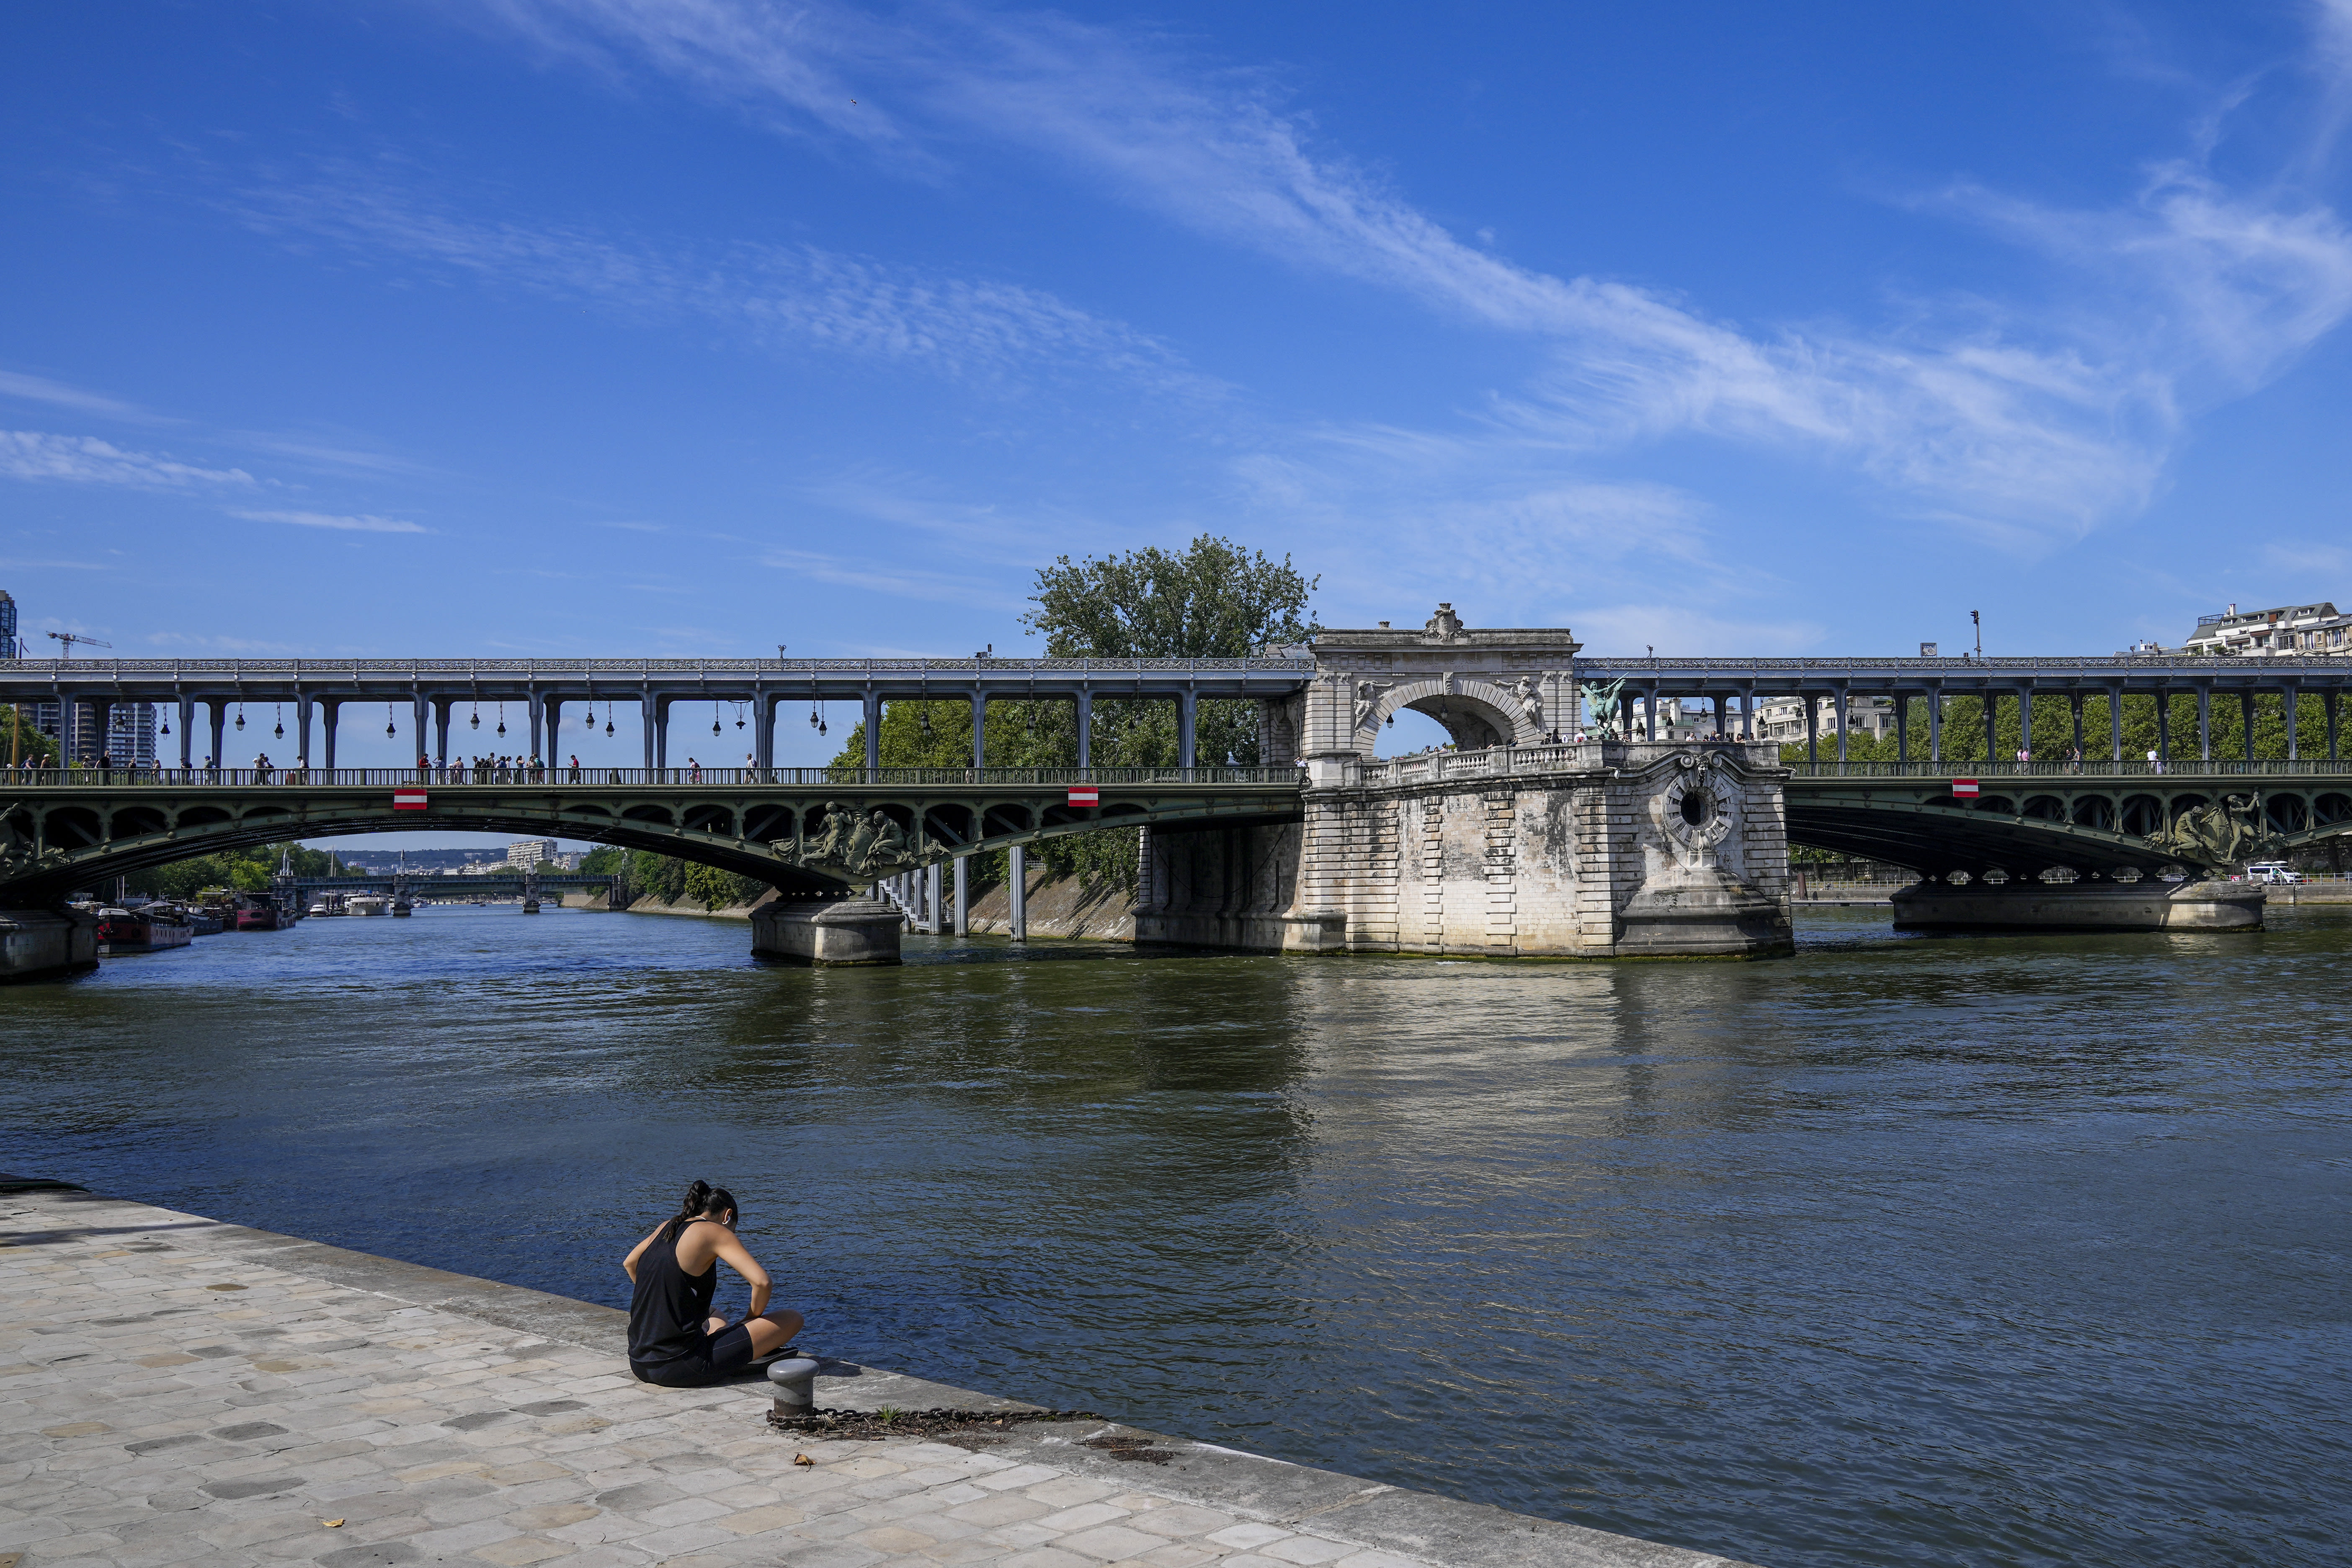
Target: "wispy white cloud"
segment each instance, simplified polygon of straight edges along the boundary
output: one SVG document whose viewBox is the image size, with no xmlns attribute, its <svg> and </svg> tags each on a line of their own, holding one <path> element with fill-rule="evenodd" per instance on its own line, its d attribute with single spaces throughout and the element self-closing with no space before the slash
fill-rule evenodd
<svg viewBox="0 0 2352 1568">
<path fill-rule="evenodd" d="M 166 631 L 148 634 L 143 640 L 151 646 L 168 648 L 183 648 L 226 655 L 253 656 L 274 655 L 297 656 L 315 656 L 318 650 L 310 647 L 214 634 L 192 634 Z"/>
<path fill-rule="evenodd" d="M 724 321 L 748 342 L 770 348 L 801 347 L 926 365 L 948 375 L 994 380 L 1058 377 L 1078 370 L 1162 394 L 1213 397 L 1222 388 L 1192 370 L 1167 345 L 1121 322 L 1098 317 L 1042 290 L 1006 282 L 961 278 L 803 246 L 737 245 L 707 253 L 655 246 L 578 227 L 475 223 L 352 165 L 338 165 L 323 179 L 255 184 L 236 198 L 244 219 L 266 232 L 336 243 L 354 257 L 405 259 L 565 300 L 587 300 L 640 317 L 693 315 Z"/>
<path fill-rule="evenodd" d="M 2059 258 L 2085 286 L 2027 307 L 1908 300 L 1888 326 L 1791 322 L 1761 329 L 1717 319 L 1694 304 L 1622 281 L 1553 276 L 1460 241 L 1382 181 L 1323 144 L 1256 75 L 1205 68 L 1153 37 L 1059 17 L 940 4 L 890 18 L 818 0 L 498 0 L 490 8 L 508 26 L 617 77 L 649 67 L 793 135 L 840 141 L 922 178 L 973 137 L 1024 147 L 1173 221 L 1303 268 L 1396 290 L 1457 320 L 1546 345 L 1548 368 L 1490 411 L 1506 444 L 1553 449 L 1552 465 L 1682 432 L 1844 460 L 1903 511 L 1976 527 L 2021 547 L 2075 533 L 2146 504 L 2193 413 L 2273 379 L 2343 321 L 2352 301 L 2352 241 L 2327 205 L 2282 184 L 2258 194 L 2234 193 L 2193 164 L 2162 164 L 2138 196 L 2106 211 L 2063 212 L 1958 186 L 1937 203 Z M 2311 68 L 2333 102 L 2352 94 L 2352 0 L 2317 5 Z"/>
<path fill-rule="evenodd" d="M 0 475 L 12 479 L 164 489 L 219 486 L 252 487 L 257 481 L 242 468 L 205 468 L 164 456 L 122 448 L 97 437 L 26 431 L 0 431 Z"/>
<path fill-rule="evenodd" d="M 868 561 L 850 560 L 821 553 L 782 549 L 769 551 L 761 563 L 810 582 L 863 590 L 894 597 L 956 603 L 1014 615 L 1027 606 L 1024 599 L 995 584 L 961 573 L 930 573 L 911 568 L 878 566 Z"/>
<path fill-rule="evenodd" d="M 105 571 L 113 569 L 112 563 L 107 563 L 51 559 L 39 559 L 0 557 L 0 568 L 14 570 L 71 570 Z"/>
<path fill-rule="evenodd" d="M 80 413 L 134 423 L 161 423 L 155 416 L 136 406 L 113 398 L 38 376 L 0 370 L 0 395 L 72 410 Z"/>
<path fill-rule="evenodd" d="M 365 514 L 349 515 L 301 510 L 232 510 L 229 514 L 242 519 L 343 531 L 407 534 L 422 534 L 433 531 L 413 521 Z"/>
</svg>

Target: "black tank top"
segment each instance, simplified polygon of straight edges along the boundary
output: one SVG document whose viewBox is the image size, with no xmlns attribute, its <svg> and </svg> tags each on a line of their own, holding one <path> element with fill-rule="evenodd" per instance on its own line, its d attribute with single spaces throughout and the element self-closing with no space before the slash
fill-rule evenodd
<svg viewBox="0 0 2352 1568">
<path fill-rule="evenodd" d="M 634 1289 L 629 1325 L 628 1355 L 633 1364 L 659 1364 L 699 1351 L 707 1335 L 707 1323 L 718 1278 L 717 1260 L 700 1276 L 686 1276 L 677 1260 L 677 1239 L 658 1237 L 643 1256 Z"/>
</svg>

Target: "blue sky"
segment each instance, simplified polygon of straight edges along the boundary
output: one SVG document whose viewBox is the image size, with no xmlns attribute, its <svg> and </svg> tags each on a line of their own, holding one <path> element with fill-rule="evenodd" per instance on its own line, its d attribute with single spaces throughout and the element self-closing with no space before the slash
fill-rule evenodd
<svg viewBox="0 0 2352 1568">
<path fill-rule="evenodd" d="M 1327 624 L 1420 619 L 1446 598 L 1474 625 L 1570 625 L 1594 651 L 1873 652 L 1961 644 L 1981 607 L 1990 651 L 2109 652 L 2144 636 L 2171 643 L 2222 602 L 2351 601 L 2345 128 L 2352 110 L 2352 2 L 2241 5 L 1087 5 L 1041 9 L 705 0 L 18 7 L 0 62 L 6 239 L 0 254 L 0 574 L 31 632 L 77 628 L 136 655 L 852 655 L 1025 650 L 1015 622 L 1034 568 L 1055 558 L 1227 533 L 1319 572 Z"/>
</svg>

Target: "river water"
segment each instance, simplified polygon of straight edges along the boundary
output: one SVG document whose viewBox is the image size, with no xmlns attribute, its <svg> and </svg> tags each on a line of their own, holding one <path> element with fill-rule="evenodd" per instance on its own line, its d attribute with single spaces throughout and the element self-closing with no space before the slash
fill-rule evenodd
<svg viewBox="0 0 2352 1568">
<path fill-rule="evenodd" d="M 626 1302 L 618 1258 L 699 1174 L 738 1193 L 748 1238 L 824 1352 L 1374 1478 L 1769 1563 L 2341 1563 L 2351 1528 L 2352 1037 L 2343 1019 L 2352 913 L 2282 910 L 2264 934 L 1896 939 L 1872 910 L 1807 916 L 1794 961 L 1752 964 L 1559 965 L 1147 953 L 1112 945 L 911 939 L 903 969 L 814 972 L 753 963 L 740 921 L 572 913 L 524 917 L 512 906 L 309 922 L 112 963 L 89 981 L 0 991 L 2 1169 L 617 1305 Z"/>
</svg>

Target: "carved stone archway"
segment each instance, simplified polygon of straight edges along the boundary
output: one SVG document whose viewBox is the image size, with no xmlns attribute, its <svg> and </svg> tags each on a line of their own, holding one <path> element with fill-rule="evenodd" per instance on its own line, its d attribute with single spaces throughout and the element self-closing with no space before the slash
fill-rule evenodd
<svg viewBox="0 0 2352 1568">
<path fill-rule="evenodd" d="M 1368 756 L 1375 752 L 1379 731 L 1399 709 L 1410 709 L 1439 722 L 1460 750 L 1481 749 L 1496 744 L 1536 745 L 1545 742 L 1539 713 L 1531 712 L 1519 693 L 1488 681 L 1448 677 L 1403 681 L 1357 705 L 1365 715 L 1357 731 L 1358 746 Z"/>
</svg>

